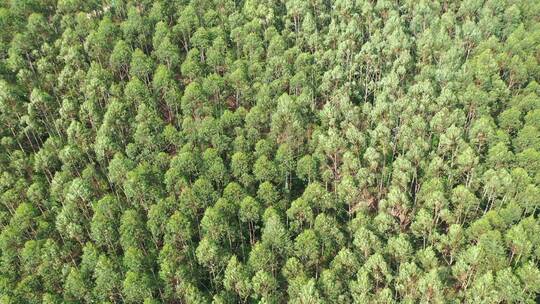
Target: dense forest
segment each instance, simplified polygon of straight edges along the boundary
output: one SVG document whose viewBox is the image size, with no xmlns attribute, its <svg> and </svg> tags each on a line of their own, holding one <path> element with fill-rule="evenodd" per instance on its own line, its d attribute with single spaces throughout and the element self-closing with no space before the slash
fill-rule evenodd
<svg viewBox="0 0 540 304">
<path fill-rule="evenodd" d="M 393 1 L 373 0 L 1 0 L 0 9 L 0 304 L 36 303 L 261 303 L 332 304 L 363 303 L 536 303 L 540 302 L 540 4 L 538 0 Z"/>
</svg>

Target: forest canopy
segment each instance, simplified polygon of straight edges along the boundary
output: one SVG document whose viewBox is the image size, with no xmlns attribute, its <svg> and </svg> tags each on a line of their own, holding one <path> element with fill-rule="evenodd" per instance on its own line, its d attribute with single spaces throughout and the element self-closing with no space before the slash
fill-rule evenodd
<svg viewBox="0 0 540 304">
<path fill-rule="evenodd" d="M 540 0 L 397 1 L 370 0 L 2 0 L 0 10 L 0 304 L 39 303 L 190 303 L 333 304 L 367 303 L 540 303 Z"/>
</svg>

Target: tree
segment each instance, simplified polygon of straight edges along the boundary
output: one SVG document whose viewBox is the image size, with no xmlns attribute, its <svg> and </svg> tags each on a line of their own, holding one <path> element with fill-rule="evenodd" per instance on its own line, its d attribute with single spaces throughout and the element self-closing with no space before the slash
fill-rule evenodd
<svg viewBox="0 0 540 304">
<path fill-rule="evenodd" d="M 185 76 L 188 80 L 188 82 L 192 82 L 197 78 L 203 76 L 203 67 L 201 62 L 199 62 L 201 55 L 199 49 L 190 49 L 188 52 L 184 61 L 181 65 L 181 74 Z"/>
<path fill-rule="evenodd" d="M 302 179 L 309 184 L 313 180 L 317 177 L 317 163 L 315 159 L 310 155 L 305 155 L 298 161 L 296 170 L 296 174 Z"/>
<path fill-rule="evenodd" d="M 203 156 L 202 156 L 205 169 L 205 174 L 209 180 L 216 184 L 222 186 L 228 183 L 228 173 L 225 166 L 223 160 L 215 149 L 209 148 L 203 153 Z"/>
<path fill-rule="evenodd" d="M 190 179 L 196 176 L 198 172 L 199 164 L 199 159 L 193 153 L 189 152 L 182 152 L 171 159 L 170 166 L 169 170 L 165 174 L 165 182 L 170 189 L 182 178 Z"/>
<path fill-rule="evenodd" d="M 190 50 L 190 39 L 193 32 L 199 23 L 199 19 L 193 6 L 189 5 L 182 10 L 179 16 L 177 24 L 173 29 L 173 31 L 178 33 L 181 37 L 182 44 L 186 53 Z"/>
<path fill-rule="evenodd" d="M 315 304 L 322 303 L 322 300 L 317 289 L 315 285 L 315 281 L 314 279 L 310 279 L 302 288 L 298 296 L 297 297 L 292 299 L 290 303 L 306 303 Z"/>
<path fill-rule="evenodd" d="M 175 81 L 172 74 L 168 68 L 163 65 L 159 65 L 155 71 L 153 76 L 152 85 L 155 93 L 157 93 L 161 108 L 166 108 L 167 112 L 164 116 L 166 120 L 170 123 L 175 121 L 175 117 L 179 114 L 180 107 L 179 109 L 178 99 L 180 98 L 180 93 L 178 89 Z"/>
<path fill-rule="evenodd" d="M 206 97 L 199 82 L 193 81 L 188 84 L 185 89 L 183 95 L 181 99 L 181 108 L 185 116 L 189 115 L 195 119 L 199 119 L 207 115 L 211 112 L 206 101 Z"/>
<path fill-rule="evenodd" d="M 179 50 L 177 46 L 172 43 L 170 38 L 167 36 L 160 40 L 159 45 L 155 49 L 154 53 L 159 62 L 166 65 L 170 69 L 175 67 L 179 65 L 180 61 Z"/>
<path fill-rule="evenodd" d="M 123 80 L 128 76 L 131 59 L 131 52 L 127 43 L 123 40 L 118 40 L 115 45 L 113 49 L 109 58 L 109 64 L 113 71 Z"/>
<path fill-rule="evenodd" d="M 221 279 L 221 274 L 227 265 L 226 265 L 229 259 L 229 257 L 220 245 L 213 241 L 208 238 L 203 238 L 199 243 L 196 252 L 197 259 L 199 263 L 203 266 L 207 268 L 211 275 L 213 285 L 214 284 L 218 284 Z"/>
<path fill-rule="evenodd" d="M 101 199 L 93 205 L 93 216 L 91 224 L 91 229 L 92 237 L 98 245 L 107 247 L 111 250 L 116 249 L 117 243 L 119 237 L 118 232 L 118 224 L 121 211 L 119 202 L 112 196 L 108 195 Z"/>
<path fill-rule="evenodd" d="M 140 274 L 132 271 L 128 271 L 124 280 L 123 285 L 122 293 L 125 300 L 129 303 L 139 303 L 144 301 L 147 299 L 152 297 L 152 290 L 150 278 L 145 274 Z"/>
<path fill-rule="evenodd" d="M 532 298 L 533 294 L 538 292 L 540 288 L 540 272 L 533 264 L 529 262 L 521 267 L 517 270 L 517 274 L 521 281 L 522 286 L 524 286 L 522 292 L 524 292 L 526 298 Z"/>
<path fill-rule="evenodd" d="M 236 257 L 237 256 L 232 256 L 227 265 L 225 272 L 223 284 L 226 289 L 232 291 L 237 294 L 242 302 L 246 302 L 249 296 L 251 291 L 251 287 L 249 275 L 244 265 L 241 264 Z"/>
<path fill-rule="evenodd" d="M 127 11 L 127 18 L 122 22 L 121 26 L 125 39 L 127 43 L 134 47 L 145 48 L 147 47 L 149 37 L 151 37 L 151 32 L 150 25 L 140 13 L 140 10 L 135 6 L 129 5 Z"/>
<path fill-rule="evenodd" d="M 256 160 L 253 169 L 253 173 L 256 179 L 262 182 L 267 181 L 276 181 L 278 178 L 278 173 L 277 168 L 273 161 L 269 160 L 267 157 L 263 155 Z"/>
<path fill-rule="evenodd" d="M 129 209 L 123 212 L 120 222 L 120 244 L 124 250 L 126 250 L 131 247 L 139 248 L 143 248 L 146 240 L 146 231 L 144 227 L 144 223 L 141 218 L 139 213 L 133 209 Z"/>
<path fill-rule="evenodd" d="M 521 117 L 522 115 L 518 108 L 510 108 L 498 115 L 499 125 L 500 127 L 510 133 L 515 133 L 517 130 L 521 129 L 522 124 L 521 121 Z"/>
<path fill-rule="evenodd" d="M 282 143 L 289 145 L 293 149 L 295 148 L 303 142 L 304 126 L 307 120 L 303 117 L 308 110 L 304 108 L 308 106 L 304 103 L 296 102 L 287 94 L 284 94 L 279 97 L 276 112 L 272 114 L 271 128 L 271 132 L 275 137 L 280 145 Z"/>
<path fill-rule="evenodd" d="M 279 198 L 279 194 L 272 183 L 268 182 L 264 182 L 260 184 L 257 192 L 257 196 L 261 202 L 263 202 L 266 207 L 268 207 L 272 206 L 278 202 Z"/>
<path fill-rule="evenodd" d="M 257 225 L 260 219 L 261 215 L 261 207 L 259 202 L 250 196 L 246 196 L 240 203 L 239 214 L 240 221 L 248 224 L 249 233 L 250 239 L 250 244 L 254 244 L 256 240 L 256 233 L 258 225 Z"/>
<path fill-rule="evenodd" d="M 124 192 L 127 198 L 131 201 L 131 205 L 137 208 L 141 208 L 147 211 L 152 203 L 158 200 L 162 195 L 161 177 L 159 175 L 157 168 L 153 167 L 146 163 L 141 163 L 131 171 L 127 173 L 123 186 Z"/>
<path fill-rule="evenodd" d="M 231 163 L 231 168 L 233 176 L 236 177 L 239 182 L 245 187 L 249 187 L 253 181 L 253 177 L 250 173 L 250 159 L 245 153 L 241 152 L 237 152 L 232 156 Z"/>
<path fill-rule="evenodd" d="M 314 215 L 312 209 L 306 201 L 300 198 L 291 203 L 291 207 L 287 211 L 287 216 L 291 221 L 289 225 L 291 230 L 297 234 L 306 228 L 311 228 L 313 224 L 314 219 Z"/>
<path fill-rule="evenodd" d="M 272 275 L 267 272 L 261 270 L 255 273 L 254 277 L 252 278 L 253 290 L 257 294 L 259 298 L 268 299 L 272 299 L 278 287 L 278 283 L 276 279 Z"/>
<path fill-rule="evenodd" d="M 136 77 L 144 81 L 148 84 L 150 83 L 150 76 L 153 70 L 153 63 L 152 59 L 147 56 L 141 49 L 135 49 L 132 55 L 130 63 L 130 67 L 129 71 L 131 77 Z"/>
<path fill-rule="evenodd" d="M 111 301 L 118 300 L 121 283 L 120 277 L 116 268 L 112 261 L 105 255 L 101 255 L 98 260 L 94 272 L 95 287 L 94 288 L 94 296 L 100 301 Z"/>
<path fill-rule="evenodd" d="M 118 32 L 116 25 L 112 21 L 110 17 L 104 17 L 100 22 L 98 27 L 96 31 L 91 32 L 87 37 L 85 44 L 85 49 L 90 56 L 94 59 L 101 63 L 105 63 L 108 56 L 111 52 Z"/>
<path fill-rule="evenodd" d="M 83 301 L 87 296 L 87 290 L 80 273 L 76 268 L 71 268 L 67 277 L 64 284 L 65 292 L 65 296 L 69 299 Z"/>
<path fill-rule="evenodd" d="M 538 134 L 539 132 L 537 128 L 529 125 L 525 125 L 518 133 L 516 137 L 513 142 L 513 145 L 518 152 L 524 151 L 528 148 L 533 148 L 538 151 L 540 148 L 540 138 Z"/>
<path fill-rule="evenodd" d="M 318 262 L 319 258 L 319 241 L 314 231 L 310 229 L 306 229 L 296 237 L 294 244 L 295 255 L 309 268 L 317 267 Z"/>
</svg>

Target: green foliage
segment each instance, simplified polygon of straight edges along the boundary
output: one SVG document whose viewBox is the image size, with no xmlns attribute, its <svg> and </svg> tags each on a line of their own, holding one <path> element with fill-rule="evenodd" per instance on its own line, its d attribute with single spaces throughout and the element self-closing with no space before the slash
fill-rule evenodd
<svg viewBox="0 0 540 304">
<path fill-rule="evenodd" d="M 538 1 L 239 1 L 149 1 L 11 0 L 0 3 L 0 187 L 0 303 L 331 303 L 535 303 L 540 298 L 540 90 Z"/>
</svg>

